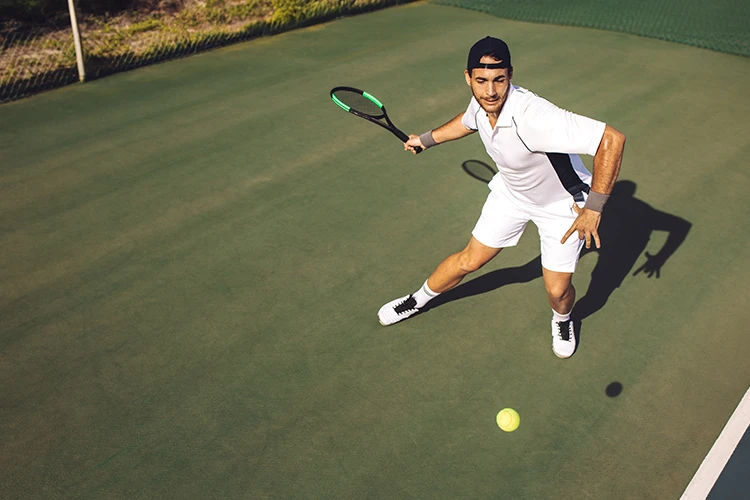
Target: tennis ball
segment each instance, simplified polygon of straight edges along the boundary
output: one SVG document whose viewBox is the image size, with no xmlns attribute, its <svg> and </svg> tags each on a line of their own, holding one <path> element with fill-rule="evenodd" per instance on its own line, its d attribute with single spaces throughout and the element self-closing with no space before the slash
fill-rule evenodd
<svg viewBox="0 0 750 500">
<path fill-rule="evenodd" d="M 520 417 L 517 411 L 511 408 L 505 408 L 498 413 L 496 418 L 497 424 L 502 430 L 507 432 L 511 432 L 515 430 L 519 427 L 520 423 Z"/>
</svg>

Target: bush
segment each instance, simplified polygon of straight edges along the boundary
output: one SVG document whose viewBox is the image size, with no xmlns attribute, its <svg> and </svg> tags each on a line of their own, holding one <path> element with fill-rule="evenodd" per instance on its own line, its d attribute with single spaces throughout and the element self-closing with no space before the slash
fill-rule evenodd
<svg viewBox="0 0 750 500">
<path fill-rule="evenodd" d="M 0 0 L 0 15 L 9 19 L 27 22 L 44 22 L 68 12 L 68 4 L 66 0 Z M 90 14 L 116 13 L 132 8 L 135 0 L 74 0 L 79 12 Z"/>
<path fill-rule="evenodd" d="M 272 23 L 283 26 L 295 24 L 303 18 L 304 14 L 304 9 L 301 1 L 295 0 L 272 0 L 274 11 L 272 19 Z"/>
<path fill-rule="evenodd" d="M 6 18 L 20 21 L 31 22 L 43 21 L 55 16 L 67 10 L 67 3 L 58 1 L 48 0 L 2 0 L 0 3 L 0 15 Z"/>
</svg>

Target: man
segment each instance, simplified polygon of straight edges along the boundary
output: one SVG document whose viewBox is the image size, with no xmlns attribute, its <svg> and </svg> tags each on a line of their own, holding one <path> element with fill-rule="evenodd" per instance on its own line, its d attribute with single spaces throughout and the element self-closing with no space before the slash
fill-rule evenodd
<svg viewBox="0 0 750 500">
<path fill-rule="evenodd" d="M 570 315 L 575 299 L 572 277 L 583 244 L 590 248 L 592 240 L 598 249 L 602 245 L 597 231 L 603 208 L 618 176 L 625 142 L 624 135 L 604 123 L 563 110 L 525 89 L 510 84 L 513 74 L 510 52 L 504 41 L 487 36 L 471 47 L 464 75 L 473 95 L 467 110 L 440 127 L 418 136 L 412 134 L 403 147 L 415 154 L 417 146 L 425 149 L 478 132 L 490 157 L 495 161 L 498 171 L 489 184 L 491 190 L 466 249 L 445 258 L 418 291 L 385 304 L 378 313 L 380 323 L 387 326 L 412 316 L 431 299 L 455 286 L 468 274 L 481 268 L 504 248 L 516 245 L 529 220 L 539 229 L 544 283 L 553 313 L 552 325 L 553 353 L 561 358 L 568 358 L 575 352 L 576 342 Z M 577 155 L 588 154 L 594 156 L 593 178 Z M 575 232 L 579 238 L 570 238 Z"/>
</svg>

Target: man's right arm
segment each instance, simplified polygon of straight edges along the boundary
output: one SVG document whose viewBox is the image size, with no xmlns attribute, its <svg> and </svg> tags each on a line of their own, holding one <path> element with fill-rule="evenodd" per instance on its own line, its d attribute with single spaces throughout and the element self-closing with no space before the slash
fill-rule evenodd
<svg viewBox="0 0 750 500">
<path fill-rule="evenodd" d="M 405 144 L 405 150 L 411 151 L 416 154 L 415 148 L 420 146 L 423 150 L 436 145 L 453 140 L 459 139 L 475 132 L 475 131 L 467 128 L 461 121 L 465 113 L 462 112 L 451 120 L 438 128 L 425 133 L 420 136 L 411 134 L 409 139 Z"/>
</svg>

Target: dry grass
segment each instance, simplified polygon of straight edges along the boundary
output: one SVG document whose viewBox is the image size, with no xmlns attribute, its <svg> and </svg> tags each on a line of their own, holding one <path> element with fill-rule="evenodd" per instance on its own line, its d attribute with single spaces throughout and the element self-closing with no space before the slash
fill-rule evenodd
<svg viewBox="0 0 750 500">
<path fill-rule="evenodd" d="M 377 8 L 410 0 L 145 0 L 133 10 L 114 15 L 95 16 L 91 15 L 79 16 L 79 24 L 86 63 L 87 78 L 93 78 L 143 65 L 266 34 L 281 31 L 318 20 Z M 67 84 L 76 71 L 75 48 L 69 19 L 64 16 L 44 26 L 31 26 L 11 21 L 0 23 L 0 103 L 41 89 Z"/>
</svg>

